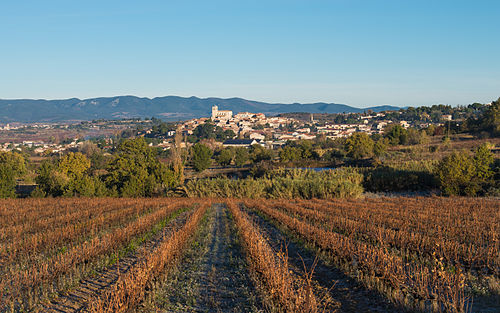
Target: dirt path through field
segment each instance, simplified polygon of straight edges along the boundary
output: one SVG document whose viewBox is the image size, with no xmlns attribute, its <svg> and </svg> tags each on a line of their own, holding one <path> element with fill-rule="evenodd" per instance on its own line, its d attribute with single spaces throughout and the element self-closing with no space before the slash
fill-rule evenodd
<svg viewBox="0 0 500 313">
<path fill-rule="evenodd" d="M 89 300 L 100 295 L 114 285 L 118 279 L 119 275 L 127 272 L 139 261 L 142 254 L 153 250 L 166 238 L 175 231 L 181 228 L 185 223 L 188 217 L 192 214 L 193 210 L 185 211 L 168 223 L 166 227 L 164 228 L 150 240 L 144 243 L 133 252 L 119 260 L 119 261 L 93 276 L 81 282 L 77 287 L 66 294 L 61 295 L 49 303 L 41 307 L 40 312 L 57 312 L 61 313 L 80 312 L 85 312 L 88 306 Z"/>
<path fill-rule="evenodd" d="M 319 259 L 314 271 L 314 275 L 313 279 L 318 282 L 320 286 L 330 290 L 330 294 L 332 298 L 340 303 L 339 312 L 402 312 L 402 310 L 393 306 L 389 301 L 375 292 L 368 290 L 362 286 L 353 279 L 344 274 L 341 270 L 326 264 Z M 309 270 L 312 266 L 315 259 L 315 254 L 309 251 L 289 238 L 273 224 L 267 221 L 252 210 L 242 207 L 261 228 L 275 250 L 278 251 L 284 247 L 287 247 L 290 264 L 295 271 L 303 271 L 304 263 Z"/>
<path fill-rule="evenodd" d="M 229 215 L 228 209 L 223 204 L 216 204 L 211 208 L 202 224 L 193 244 L 179 263 L 178 267 L 163 281 L 162 285 L 157 287 L 156 293 L 148 303 L 142 308 L 141 312 L 262 312 L 259 298 L 250 278 L 244 256 L 242 254 L 234 224 Z"/>
</svg>

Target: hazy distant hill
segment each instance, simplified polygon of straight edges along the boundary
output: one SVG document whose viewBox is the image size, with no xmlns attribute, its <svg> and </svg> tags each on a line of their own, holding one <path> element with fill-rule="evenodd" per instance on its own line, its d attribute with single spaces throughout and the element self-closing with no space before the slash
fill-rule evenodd
<svg viewBox="0 0 500 313">
<path fill-rule="evenodd" d="M 46 122 L 76 120 L 109 119 L 115 119 L 137 117 L 158 117 L 171 120 L 180 120 L 210 115 L 212 105 L 218 105 L 220 109 L 231 110 L 235 112 L 262 112 L 268 114 L 273 114 L 293 112 L 327 113 L 360 112 L 370 109 L 374 111 L 397 110 L 401 108 L 390 106 L 381 106 L 361 109 L 342 104 L 328 103 L 293 104 L 267 103 L 236 98 L 223 99 L 219 98 L 203 98 L 191 97 L 187 98 L 174 96 L 159 97 L 151 99 L 132 96 L 118 96 L 116 97 L 106 97 L 87 99 L 82 100 L 75 98 L 60 100 L 34 100 L 28 99 L 0 100 L 0 122 Z"/>
</svg>

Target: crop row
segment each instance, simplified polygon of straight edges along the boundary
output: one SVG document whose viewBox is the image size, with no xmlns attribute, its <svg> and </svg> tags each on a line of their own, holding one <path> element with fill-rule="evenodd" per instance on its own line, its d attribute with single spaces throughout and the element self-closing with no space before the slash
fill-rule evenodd
<svg viewBox="0 0 500 313">
<path fill-rule="evenodd" d="M 110 212 L 106 210 L 99 212 L 95 212 L 91 217 L 85 216 L 85 218 L 74 218 L 74 220 L 61 227 L 56 227 L 32 234 L 25 234 L 19 237 L 14 238 L 8 242 L 0 244 L 0 257 L 3 265 L 10 261 L 35 255 L 39 257 L 51 251 L 58 250 L 62 245 L 66 248 L 85 240 L 89 240 L 101 233 L 105 232 L 114 227 L 125 224 L 138 217 L 149 212 L 160 209 L 160 206 L 156 207 L 131 206 L 120 209 L 114 209 Z"/>
<path fill-rule="evenodd" d="M 66 279 L 70 281 L 76 277 L 83 277 L 92 271 L 92 265 L 98 260 L 116 253 L 125 246 L 134 238 L 148 232 L 157 224 L 166 219 L 179 209 L 188 205 L 193 202 L 185 200 L 172 201 L 153 212 L 140 217 L 127 224 L 126 223 L 106 233 L 75 245 L 64 251 L 49 258 L 42 258 L 30 264 L 26 267 L 9 267 L 8 272 L 2 274 L 2 281 L 0 281 L 0 288 L 4 293 L 2 298 L 12 305 L 31 306 L 39 300 L 42 294 L 47 294 L 47 290 L 59 289 L 63 285 L 67 285 Z"/>
<path fill-rule="evenodd" d="M 276 253 L 269 244 L 256 225 L 252 223 L 248 215 L 244 212 L 232 201 L 226 201 L 227 204 L 238 228 L 249 263 L 251 271 L 255 271 L 259 276 L 267 288 L 269 294 L 281 307 L 286 312 L 317 312 L 319 309 L 320 301 L 314 293 L 310 282 L 294 274 L 289 268 L 287 256 L 283 251 Z"/>
<path fill-rule="evenodd" d="M 78 214 L 82 211 L 91 210 L 99 210 L 104 207 L 111 206 L 117 208 L 124 205 L 129 205 L 133 203 L 140 203 L 139 199 L 120 199 L 123 201 L 117 201 L 111 198 L 105 199 L 85 199 L 85 201 L 75 198 L 65 198 L 47 199 L 0 199 L 0 226 L 5 227 L 24 224 L 32 224 L 36 225 L 38 221 L 42 221 L 48 219 L 60 217 L 70 214 Z"/>
<path fill-rule="evenodd" d="M 487 246 L 479 246 L 472 244 L 465 244 L 428 235 L 421 232 L 414 232 L 408 231 L 403 228 L 398 229 L 386 228 L 373 223 L 353 219 L 318 210 L 306 208 L 293 203 L 270 201 L 267 203 L 275 208 L 283 210 L 287 214 L 304 219 L 313 224 L 321 226 L 327 230 L 336 232 L 351 237 L 351 238 L 371 243 L 374 245 L 384 245 L 390 248 L 397 248 L 407 260 L 414 259 L 415 255 L 419 257 L 424 256 L 428 258 L 443 258 L 446 263 L 452 266 L 458 265 L 463 266 L 469 269 L 482 270 L 486 268 L 491 272 L 497 274 L 500 267 L 500 254 L 498 248 L 498 244 L 491 244 Z"/>
<path fill-rule="evenodd" d="M 352 272 L 358 272 L 361 280 L 370 281 L 382 284 L 393 296 L 394 301 L 402 303 L 411 301 L 415 307 L 424 307 L 433 302 L 438 309 L 442 307 L 451 312 L 463 312 L 468 305 L 468 299 L 464 296 L 465 276 L 459 267 L 451 271 L 444 268 L 439 259 L 434 260 L 430 266 L 424 266 L 416 263 L 406 262 L 401 257 L 390 252 L 386 247 L 367 244 L 338 233 L 332 232 L 290 216 L 279 210 L 274 209 L 262 202 L 247 200 L 244 204 L 258 210 L 329 254 L 334 262 L 350 268 Z"/>
<path fill-rule="evenodd" d="M 90 301 L 89 311 L 98 313 L 107 312 L 126 312 L 131 310 L 144 298 L 146 287 L 150 285 L 156 277 L 161 276 L 182 254 L 187 244 L 189 239 L 195 232 L 210 203 L 205 202 L 191 215 L 183 227 L 179 230 L 174 232 L 158 245 L 154 251 L 145 251 L 140 257 L 141 261 L 130 270 L 119 277 L 117 282 L 112 289 L 108 290 L 101 295 Z"/>
<path fill-rule="evenodd" d="M 392 229 L 403 229 L 416 233 L 422 233 L 435 237 L 454 241 L 465 244 L 487 245 L 498 240 L 498 235 L 500 226 L 500 206 L 497 201 L 486 199 L 465 199 L 461 198 L 449 199 L 411 199 L 401 198 L 389 199 L 385 198 L 381 200 L 377 199 L 363 200 L 351 200 L 347 201 L 333 200 L 329 201 L 321 200 L 315 200 L 308 202 L 298 200 L 296 203 L 301 206 L 326 213 L 338 215 Z"/>
</svg>

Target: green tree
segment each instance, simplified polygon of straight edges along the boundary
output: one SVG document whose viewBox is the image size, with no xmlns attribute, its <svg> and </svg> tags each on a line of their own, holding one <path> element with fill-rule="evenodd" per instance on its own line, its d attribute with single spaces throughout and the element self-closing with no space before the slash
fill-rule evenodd
<svg viewBox="0 0 500 313">
<path fill-rule="evenodd" d="M 192 135 L 196 137 L 198 140 L 203 139 L 215 139 L 216 135 L 215 134 L 215 125 L 210 121 L 208 121 L 204 123 L 199 125 L 193 130 L 193 134 Z"/>
<path fill-rule="evenodd" d="M 425 131 L 420 131 L 416 129 L 412 128 L 411 128 L 407 130 L 407 144 L 410 145 L 415 145 L 425 143 L 428 141 L 428 137 Z"/>
<path fill-rule="evenodd" d="M 454 152 L 451 155 L 444 157 L 437 167 L 437 175 L 440 182 L 441 189 L 444 195 L 459 195 L 463 194 L 470 195 L 474 195 L 478 192 L 478 187 L 471 184 L 473 178 L 475 173 L 475 168 L 472 159 L 465 153 Z"/>
<path fill-rule="evenodd" d="M 39 168 L 36 180 L 39 190 L 46 195 L 56 196 L 95 196 L 96 182 L 94 178 L 89 177 L 87 172 L 90 167 L 90 160 L 80 152 L 75 153 L 71 152 L 56 161 L 44 161 Z"/>
<path fill-rule="evenodd" d="M 500 97 L 490 105 L 484 114 L 482 118 L 480 123 L 482 128 L 483 129 L 488 132 L 494 136 L 500 136 Z"/>
<path fill-rule="evenodd" d="M 84 175 L 82 178 L 76 181 L 73 187 L 73 194 L 78 196 L 87 197 L 99 197 L 106 196 L 108 193 L 105 184 L 97 176 L 93 176 Z"/>
<path fill-rule="evenodd" d="M 61 158 L 58 163 L 58 171 L 63 174 L 73 179 L 82 177 L 85 172 L 90 168 L 91 162 L 86 156 L 79 152 L 75 153 L 71 152 Z"/>
<path fill-rule="evenodd" d="M 301 154 L 301 157 L 304 159 L 311 159 L 313 156 L 313 144 L 311 140 L 301 140 L 297 142 L 297 146 L 300 150 Z"/>
<path fill-rule="evenodd" d="M 157 151 L 153 147 L 149 147 L 143 137 L 122 141 L 117 148 L 117 153 L 107 167 L 108 173 L 106 180 L 106 184 L 111 190 L 115 190 L 119 195 L 130 197 L 136 197 L 151 196 L 169 189 L 178 184 L 176 176 L 172 170 L 158 160 L 156 156 Z"/>
<path fill-rule="evenodd" d="M 407 130 L 402 127 L 402 126 L 398 124 L 394 124 L 390 126 L 388 126 L 385 130 L 385 137 L 389 139 L 389 143 L 392 145 L 399 145 L 399 144 L 403 145 L 407 143 L 407 138 L 408 134 Z"/>
<path fill-rule="evenodd" d="M 296 161 L 300 159 L 302 150 L 296 147 L 287 146 L 282 149 L 279 153 L 280 160 L 284 162 L 291 161 Z"/>
<path fill-rule="evenodd" d="M 486 143 L 481 145 L 475 150 L 474 161 L 475 166 L 476 170 L 476 177 L 484 182 L 488 182 L 492 178 L 494 173 L 492 169 L 492 166 L 494 162 L 494 155 L 489 148 L 489 144 Z"/>
<path fill-rule="evenodd" d="M 16 179 L 20 178 L 27 173 L 27 162 L 25 157 L 23 154 L 16 152 L 0 152 L 0 198 L 15 197 L 15 193 Z"/>
<path fill-rule="evenodd" d="M 38 185 L 38 188 L 46 194 L 52 196 L 56 197 L 65 195 L 69 196 L 70 190 L 69 191 L 70 178 L 66 175 L 58 171 L 58 167 L 57 163 L 51 160 L 47 160 L 43 162 L 38 170 L 38 175 L 35 180 Z"/>
<path fill-rule="evenodd" d="M 211 158 L 213 154 L 212 150 L 208 147 L 202 144 L 198 143 L 191 148 L 191 150 L 192 164 L 196 171 L 201 172 L 205 170 L 210 167 L 211 163 Z"/>
<path fill-rule="evenodd" d="M 384 155 L 387 150 L 388 146 L 388 140 L 384 138 L 382 138 L 375 142 L 375 143 L 373 147 L 373 154 L 378 157 Z"/>
<path fill-rule="evenodd" d="M 233 149 L 229 148 L 225 148 L 221 150 L 220 150 L 216 158 L 217 163 L 221 165 L 222 166 L 226 166 L 230 165 L 235 155 Z"/>
<path fill-rule="evenodd" d="M 252 161 L 256 163 L 261 161 L 272 160 L 272 159 L 274 155 L 273 151 L 262 146 L 258 144 L 253 144 L 249 149 L 250 159 L 251 157 Z"/>
<path fill-rule="evenodd" d="M 26 157 L 22 154 L 18 152 L 0 152 L 0 164 L 5 164 L 11 167 L 15 176 L 16 177 L 20 177 L 26 173 L 27 169 L 27 162 Z"/>
<path fill-rule="evenodd" d="M 243 147 L 239 147 L 235 149 L 235 154 L 234 161 L 236 166 L 240 167 L 246 164 L 250 158 L 249 155 L 248 149 Z"/>
<path fill-rule="evenodd" d="M 348 156 L 355 159 L 359 159 L 367 157 L 371 157 L 373 154 L 374 143 L 372 139 L 371 139 L 369 135 L 363 132 L 355 133 L 346 139 L 345 144 L 345 149 Z"/>
<path fill-rule="evenodd" d="M 16 184 L 15 175 L 13 168 L 6 163 L 0 163 L 0 198 L 11 198 L 15 197 L 15 188 Z"/>
</svg>

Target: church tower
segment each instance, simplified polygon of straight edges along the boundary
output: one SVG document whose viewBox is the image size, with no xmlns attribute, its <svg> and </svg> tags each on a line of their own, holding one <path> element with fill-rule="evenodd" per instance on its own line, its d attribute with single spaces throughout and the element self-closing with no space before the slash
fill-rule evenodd
<svg viewBox="0 0 500 313">
<path fill-rule="evenodd" d="M 212 110 L 211 119 L 214 120 L 217 118 L 218 112 L 218 107 L 219 106 L 215 105 L 213 107 L 212 105 Z"/>
</svg>

